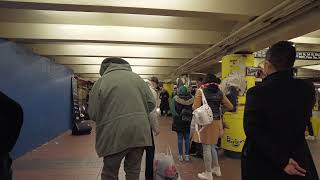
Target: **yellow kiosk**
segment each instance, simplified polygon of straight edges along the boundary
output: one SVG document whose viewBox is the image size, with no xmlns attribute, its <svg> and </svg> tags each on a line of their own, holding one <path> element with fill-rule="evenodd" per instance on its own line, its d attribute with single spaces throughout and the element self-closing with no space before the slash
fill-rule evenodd
<svg viewBox="0 0 320 180">
<path fill-rule="evenodd" d="M 254 67 L 255 63 L 255 57 L 251 54 L 232 54 L 234 55 L 229 55 L 222 58 L 222 80 L 230 77 L 235 75 L 239 76 L 238 78 L 242 79 L 245 87 L 238 97 L 238 101 L 237 108 L 236 112 L 226 112 L 224 115 L 224 121 L 227 126 L 227 129 L 225 129 L 224 135 L 222 138 L 222 147 L 225 151 L 225 155 L 230 157 L 239 158 L 246 138 L 244 131 L 243 124 L 243 120 L 245 100 L 245 94 L 246 90 L 254 86 L 256 80 L 255 76 L 247 76 L 247 68 Z"/>
</svg>

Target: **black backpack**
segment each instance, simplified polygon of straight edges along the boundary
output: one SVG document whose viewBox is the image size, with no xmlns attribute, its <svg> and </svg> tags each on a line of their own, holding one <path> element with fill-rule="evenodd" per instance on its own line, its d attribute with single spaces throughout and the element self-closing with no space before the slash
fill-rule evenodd
<svg viewBox="0 0 320 180">
<path fill-rule="evenodd" d="M 184 106 L 181 111 L 180 116 L 182 120 L 182 121 L 191 122 L 192 120 L 193 114 L 192 107 L 188 106 Z"/>
</svg>

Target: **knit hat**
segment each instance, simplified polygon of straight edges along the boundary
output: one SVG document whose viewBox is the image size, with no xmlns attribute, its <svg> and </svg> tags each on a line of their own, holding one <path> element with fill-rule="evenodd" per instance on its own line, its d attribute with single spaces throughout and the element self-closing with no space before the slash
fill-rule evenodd
<svg viewBox="0 0 320 180">
<path fill-rule="evenodd" d="M 129 64 L 128 62 L 121 58 L 117 57 L 111 57 L 104 59 L 102 63 L 101 62 L 100 72 L 99 72 L 101 76 L 103 75 L 106 70 L 107 70 L 111 63 L 118 64 Z"/>
</svg>

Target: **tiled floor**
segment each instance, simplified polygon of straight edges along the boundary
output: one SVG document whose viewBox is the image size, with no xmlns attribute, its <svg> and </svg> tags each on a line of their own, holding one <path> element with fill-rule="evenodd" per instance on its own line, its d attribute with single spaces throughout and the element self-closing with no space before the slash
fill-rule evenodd
<svg viewBox="0 0 320 180">
<path fill-rule="evenodd" d="M 95 134 L 80 136 L 71 136 L 69 131 L 46 144 L 16 160 L 14 164 L 14 180 L 100 180 L 100 176 L 102 165 L 102 160 L 97 157 L 94 147 Z M 168 144 L 172 148 L 175 158 L 177 154 L 176 134 L 171 131 L 171 121 L 168 117 L 161 119 L 161 134 L 156 139 L 156 144 L 157 152 L 164 152 Z M 215 180 L 240 180 L 240 161 L 223 157 L 221 155 L 220 162 L 223 176 L 220 178 L 215 178 Z M 197 173 L 202 171 L 204 167 L 202 161 L 194 158 L 193 161 L 189 163 L 181 163 L 176 160 L 177 165 L 183 180 L 197 180 Z M 320 167 L 320 142 L 312 142 L 310 145 L 318 170 Z M 123 169 L 120 170 L 120 180 L 125 179 Z M 144 173 L 144 163 L 142 163 L 142 174 Z M 142 175 L 141 179 L 144 179 Z"/>
</svg>

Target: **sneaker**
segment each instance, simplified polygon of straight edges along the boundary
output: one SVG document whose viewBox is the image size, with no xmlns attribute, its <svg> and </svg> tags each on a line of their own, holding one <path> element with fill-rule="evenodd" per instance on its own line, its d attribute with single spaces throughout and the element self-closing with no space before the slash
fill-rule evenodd
<svg viewBox="0 0 320 180">
<path fill-rule="evenodd" d="M 306 140 L 311 140 L 311 141 L 315 140 L 315 137 L 313 136 L 308 135 L 307 137 L 306 135 Z"/>
<path fill-rule="evenodd" d="M 186 162 L 190 161 L 190 156 L 189 155 L 185 155 L 185 161 L 188 161 Z"/>
<path fill-rule="evenodd" d="M 178 159 L 179 161 L 183 161 L 184 160 L 182 156 L 180 155 L 179 154 Z"/>
<path fill-rule="evenodd" d="M 217 176 L 220 177 L 222 176 L 220 167 L 218 166 L 219 167 L 215 167 L 212 169 L 212 173 Z"/>
<path fill-rule="evenodd" d="M 212 172 L 202 172 L 204 173 L 199 173 L 198 176 L 200 179 L 207 180 L 213 180 Z"/>
</svg>

